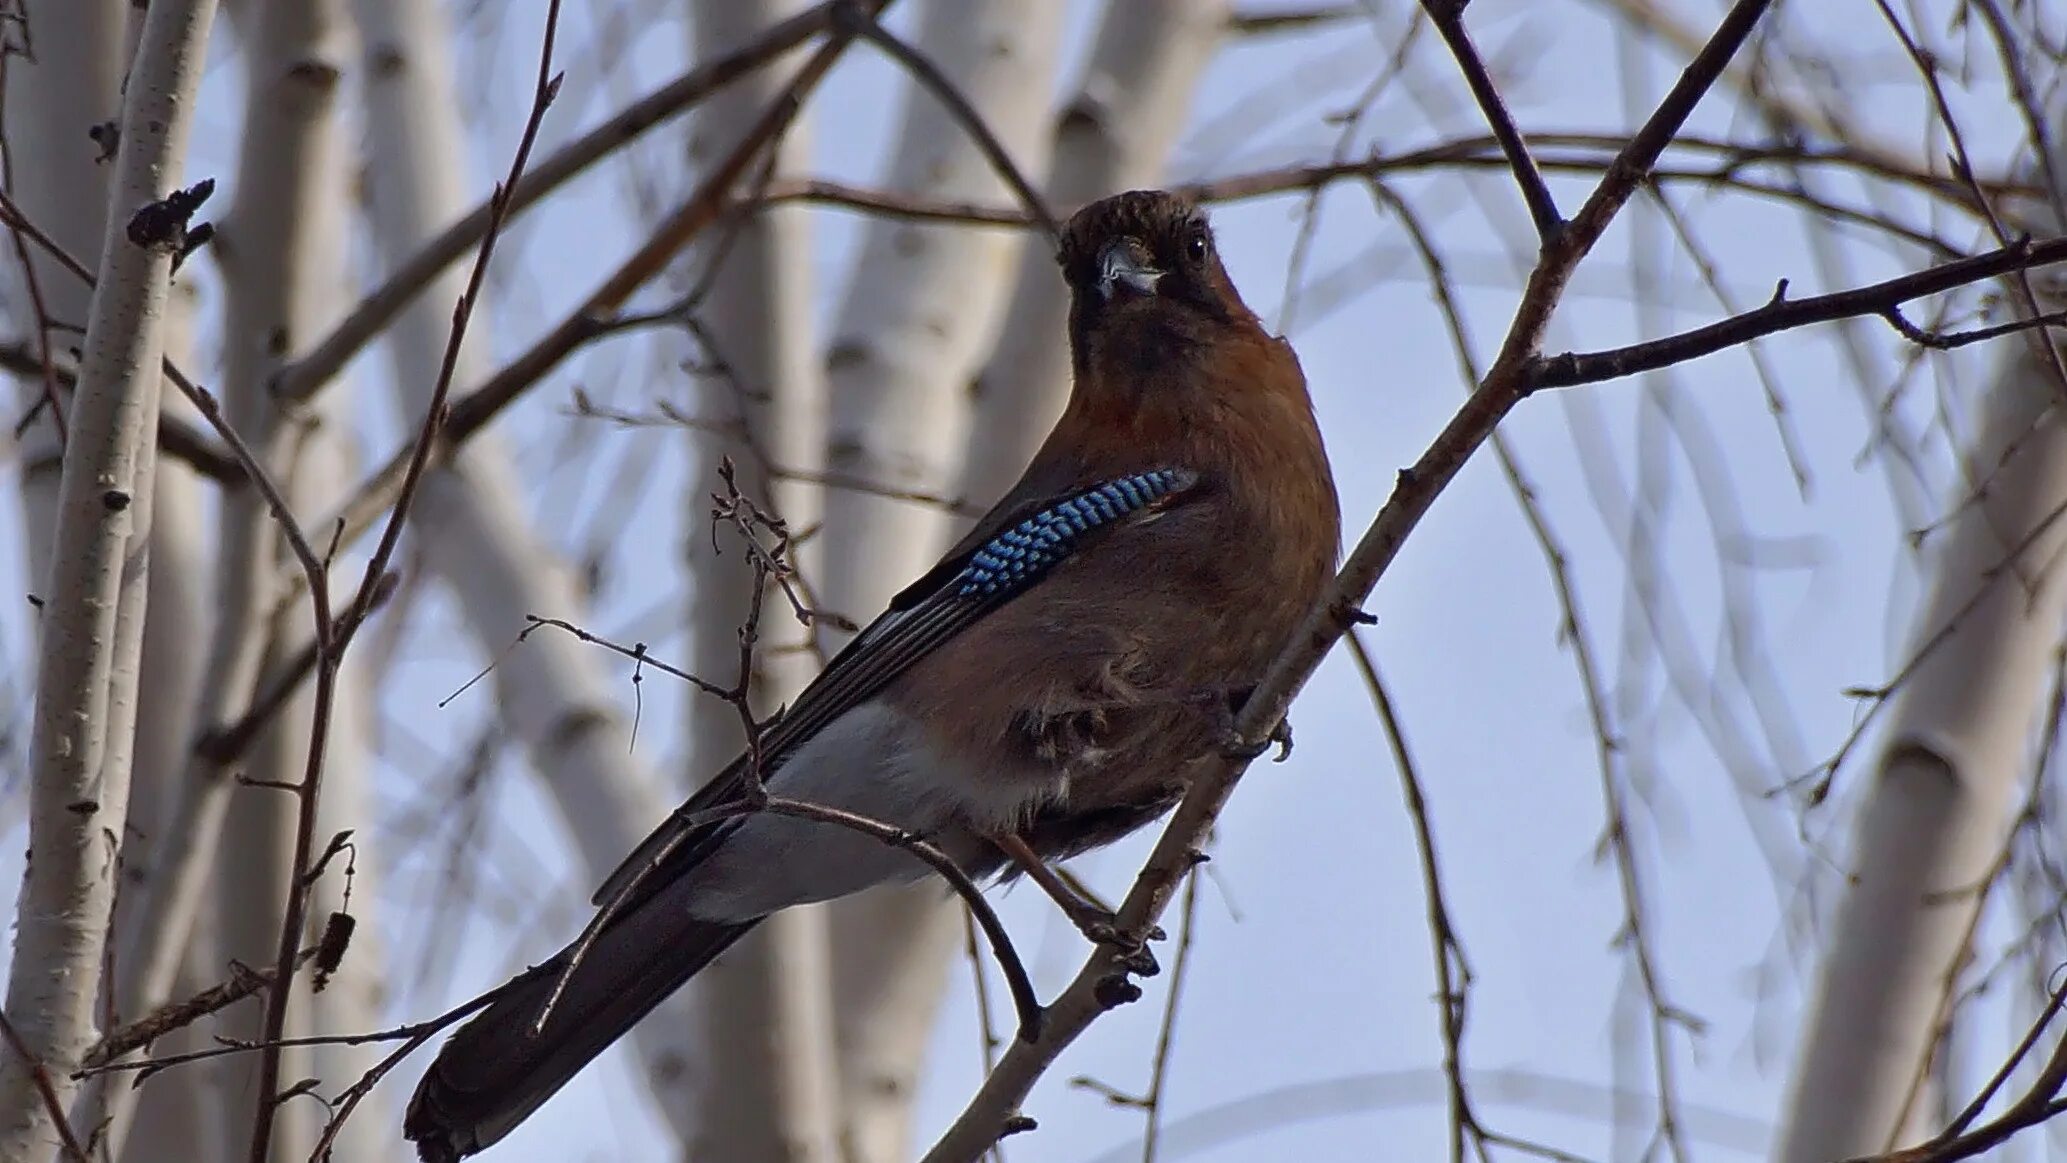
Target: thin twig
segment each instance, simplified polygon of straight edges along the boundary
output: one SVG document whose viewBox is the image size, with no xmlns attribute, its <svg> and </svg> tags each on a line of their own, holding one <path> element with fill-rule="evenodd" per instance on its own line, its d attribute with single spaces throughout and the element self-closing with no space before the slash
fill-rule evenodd
<svg viewBox="0 0 2067 1163">
<path fill-rule="evenodd" d="M 2067 185 L 2056 164 L 2052 145 L 2054 139 L 2035 84 L 2026 65 L 2024 46 L 1997 0 L 1968 0 L 1969 11 L 1978 12 L 1994 42 L 2015 103 L 2024 118 L 2029 139 L 2042 175 L 2049 204 L 2060 227 L 2067 230 Z"/>
<path fill-rule="evenodd" d="M 2067 1110 L 2067 1101 L 2059 1097 L 2067 1082 L 2067 1038 L 2059 1039 L 2025 1092 L 1996 1119 L 1967 1131 L 1958 1129 L 1970 1124 L 1974 1114 L 2000 1089 L 2009 1074 L 2030 1054 L 2043 1034 L 2067 1002 L 2067 985 L 2055 990 L 2049 1002 L 2010 1058 L 1995 1074 L 1974 1102 L 1964 1109 L 1946 1132 L 1919 1146 L 1846 1161 L 1850 1163 L 1949 1163 L 1981 1156 L 2022 1131 L 2041 1124 Z"/>
<path fill-rule="evenodd" d="M 68 1113 L 51 1080 L 48 1067 L 31 1053 L 13 1023 L 4 1013 L 0 1011 L 0 1030 L 12 1052 L 23 1061 L 58 1135 L 68 1163 L 92 1163 L 70 1123 Z"/>
<path fill-rule="evenodd" d="M 235 720 L 202 729 L 193 745 L 192 754 L 217 772 L 236 762 L 256 743 L 263 731 L 286 706 L 321 662 L 321 650 L 314 639 L 269 673 L 263 687 L 254 694 L 248 706 Z M 392 572 L 385 574 L 375 589 L 373 603 L 359 616 L 362 620 L 380 609 L 398 588 L 400 576 Z M 349 639 L 356 629 L 350 610 L 344 617 L 333 621 L 326 640 L 333 642 Z"/>
<path fill-rule="evenodd" d="M 2067 237 L 2037 241 L 2018 240 L 2005 247 L 1861 287 L 1798 299 L 1788 299 L 1784 280 L 1767 303 L 1753 310 L 1672 336 L 1603 351 L 1539 357 L 1531 382 L 1534 389 L 1560 388 L 1630 376 L 1689 361 L 1786 330 L 1855 317 L 1887 317 L 1900 304 L 2018 271 L 2067 260 Z M 2056 324 L 2054 316 L 2043 315 L 2004 326 L 2003 333 Z"/>
<path fill-rule="evenodd" d="M 1003 924 L 975 881 L 936 845 L 922 837 L 895 826 L 854 813 L 816 803 L 771 795 L 757 805 L 747 805 L 746 811 L 758 811 L 847 828 L 913 854 L 942 876 L 963 900 L 989 944 L 1004 976 L 1018 1016 L 1020 1039 L 1031 1042 L 1041 1035 L 1042 1009 L 1028 973 Z"/>
<path fill-rule="evenodd" d="M 969 518 L 981 517 L 985 509 L 966 500 L 930 491 L 895 487 L 857 474 L 801 469 L 764 461 L 756 466 L 771 480 L 790 482 L 838 490 L 849 491 L 943 509 L 954 516 Z M 737 422 L 708 420 L 687 414 L 671 401 L 660 400 L 652 413 L 641 413 L 600 405 L 577 388 L 568 414 L 607 421 L 628 428 L 668 426 L 740 438 L 742 426 Z"/>
<path fill-rule="evenodd" d="M 170 1002 L 107 1034 L 81 1057 L 85 1073 L 150 1044 L 157 1039 L 270 987 L 274 980 L 274 971 L 233 965 L 233 972 L 228 980 L 181 1000 Z M 316 954 L 317 948 L 312 946 L 302 950 L 295 961 L 297 969 Z"/>
<path fill-rule="evenodd" d="M 1810 487 L 1808 460 L 1779 384 L 1780 377 L 1770 365 L 1763 348 L 1756 343 L 1745 344 L 1745 353 L 1758 377 L 1783 455 L 1794 478 L 1798 495 L 1807 500 Z M 1652 201 L 1722 310 L 1733 315 L 1743 312 L 1739 298 L 1724 284 L 1719 265 L 1703 246 L 1694 229 L 1663 189 L 1654 185 L 1651 189 Z"/>
<path fill-rule="evenodd" d="M 1950 640 L 1968 616 L 1993 594 L 1993 585 L 2004 573 L 2014 573 L 2021 558 L 2067 514 L 2067 501 L 2061 502 L 2033 523 L 2033 527 L 1976 577 L 1977 584 L 1968 599 L 1914 648 L 1891 677 L 1878 686 L 1849 688 L 1844 694 L 1867 704 L 1855 715 L 1850 728 L 1835 750 L 1813 770 L 1789 778 L 1775 791 L 1788 791 L 1807 783 L 1810 788 L 1806 802 L 1819 803 L 1828 796 L 1832 777 L 1868 732 L 1882 710 L 1890 704 L 1893 695 L 1915 674 L 1937 649 Z"/>
<path fill-rule="evenodd" d="M 1464 1163 L 1467 1135 L 1484 1158 L 1486 1131 L 1475 1114 L 1465 1082 L 1464 1038 L 1473 973 L 1448 908 L 1423 782 L 1408 745 L 1392 697 L 1361 637 L 1353 629 L 1346 642 L 1384 730 L 1415 836 L 1435 968 L 1449 1123 L 1449 1157 L 1453 1163 Z"/>
<path fill-rule="evenodd" d="M 346 1122 L 363 1100 L 383 1078 L 406 1058 L 437 1035 L 443 1028 L 442 1024 L 410 1034 L 401 1044 L 375 1064 L 337 1099 L 328 1103 L 331 1113 L 309 1156 L 308 1163 L 328 1163 L 336 1140 Z"/>
<path fill-rule="evenodd" d="M 1424 864 L 1425 891 L 1430 897 L 1432 935 L 1437 941 L 1439 987 L 1446 1007 L 1443 1027 L 1446 1077 L 1452 1088 L 1452 1161 L 1461 1160 L 1466 1133 L 1482 1161 L 1489 1145 L 1509 1138 L 1486 1127 L 1476 1116 L 1463 1089 L 1462 1041 L 1471 971 L 1467 956 L 1449 921 L 1434 860 L 1433 836 L 1421 787 L 1391 701 L 1359 637 L 1349 638 L 1355 662 L 1367 682 L 1401 775 Z M 1560 610 L 1559 640 L 1569 646 L 1593 730 L 1598 769 L 1604 784 L 1615 779 L 1618 749 L 1587 623 L 1582 616 L 1567 553 L 1556 536 L 1510 441 L 1496 430 L 1488 443 L 1545 563 Z M 1433 239 L 1410 204 L 1383 183 L 1369 184 L 1374 198 L 1399 219 L 1425 270 L 1467 392 L 1483 379 L 1453 282 Z M 1509 1145 L 1538 1154 L 1540 1145 L 1513 1140 Z M 1455 982 L 1447 976 L 1453 959 Z"/>
<path fill-rule="evenodd" d="M 1423 0 L 1422 6 L 1447 44 L 1515 177 L 1540 239 L 1547 242 L 1564 226 L 1564 220 L 1539 169 L 1465 27 L 1463 17 L 1468 0 Z"/>
<path fill-rule="evenodd" d="M 1649 177 L 1656 183 L 1685 184 L 1704 189 L 1723 187 L 1800 206 L 1838 222 L 1857 224 L 1950 257 L 1961 253 L 1950 242 L 1874 211 L 1863 210 L 1815 196 L 1792 183 L 1757 180 L 1745 172 L 1760 167 L 1818 166 L 1851 169 L 1865 176 L 1908 187 L 1962 212 L 1973 212 L 1973 196 L 1965 187 L 1924 171 L 1890 168 L 1840 146 L 1824 147 L 1755 145 L 1694 137 L 1675 141 L 1672 148 L 1715 158 L 1711 165 L 1679 164 L 1654 166 Z M 1363 157 L 1276 167 L 1183 183 L 1172 188 L 1197 202 L 1215 204 L 1312 191 L 1332 184 L 1383 175 L 1463 169 L 1510 168 L 1494 137 L 1472 135 L 1395 153 L 1375 152 Z M 767 200 L 819 204 L 917 221 L 1021 229 L 1035 224 L 1024 209 L 928 198 L 820 178 L 785 178 L 770 183 Z M 1599 177 L 1625 139 L 1585 133 L 1525 134 L 1540 170 Z M 1993 180 L 1982 187 L 1996 195 L 2034 193 L 2033 187 Z"/>
<path fill-rule="evenodd" d="M 1200 879 L 1196 871 L 1186 880 L 1180 905 L 1176 948 L 1169 983 L 1154 1049 L 1149 1083 L 1141 1102 L 1146 1118 L 1140 1163 L 1155 1163 L 1162 1136 L 1167 1081 L 1174 1053 L 1176 1025 L 1195 941 L 1196 917 Z"/>
<path fill-rule="evenodd" d="M 1890 306 L 1878 314 L 1906 339 L 1920 347 L 1940 351 L 1947 351 L 2021 332 L 2045 328 L 2067 327 L 2067 310 L 2052 312 L 2031 318 L 2019 319 L 2006 323 L 1960 331 L 1933 330 L 1918 326 L 1906 318 L 1898 306 Z"/>
<path fill-rule="evenodd" d="M 42 401 L 49 413 L 57 448 L 61 450 L 66 440 L 66 421 L 51 341 L 52 318 L 42 290 L 40 278 L 31 259 L 25 237 L 25 219 L 10 201 L 9 212 L 3 215 L 13 249 L 22 271 L 23 286 L 33 318 L 38 368 L 43 390 Z M 0 175 L 0 191 L 11 198 L 17 173 L 5 120 L 5 103 L 0 101 Z M 4 82 L 7 64 L 0 53 L 0 82 Z"/>
<path fill-rule="evenodd" d="M 1935 58 L 1920 47 L 1887 0 L 1874 0 L 1887 25 L 1895 34 L 1923 82 L 1952 148 L 1954 175 L 1969 185 L 1976 207 L 2000 247 L 2010 247 L 2012 237 L 1977 180 L 1972 157 L 1939 76 Z M 2041 316 L 2040 299 L 2026 268 L 2014 268 L 2008 284 L 2027 316 Z M 2061 395 L 2067 398 L 2067 359 L 2056 344 L 2040 344 L 2040 353 Z M 2044 157 L 2048 144 L 2041 139 L 2033 143 Z M 2059 196 L 2057 188 L 2049 192 L 2056 200 Z M 2055 225 L 2067 229 L 2067 221 Z"/>
<path fill-rule="evenodd" d="M 527 627 L 518 634 L 517 642 L 521 643 L 537 630 L 549 627 L 566 632 L 584 643 L 599 646 L 633 661 L 643 668 L 658 670 L 693 686 L 704 693 L 721 698 L 731 698 L 735 693 L 733 689 L 704 679 L 652 655 L 643 642 L 627 647 L 604 636 L 591 632 L 563 619 L 526 614 Z"/>
<path fill-rule="evenodd" d="M 1933 1141 L 1940 1143 L 1948 1142 L 1961 1136 L 1974 1124 L 2021 1064 L 2030 1056 L 2045 1031 L 2067 1002 L 2067 983 L 2053 991 L 2039 1016 L 2032 1024 L 2017 1046 L 1975 1096 Z"/>
<path fill-rule="evenodd" d="M 905 69 L 913 79 L 940 101 L 973 141 L 1000 179 L 1004 181 L 1052 243 L 1060 238 L 1060 224 L 1042 192 L 1020 169 L 982 115 L 954 83 L 930 59 L 882 25 L 874 14 L 862 13 L 857 17 L 859 35 Z"/>
<path fill-rule="evenodd" d="M 81 1077 L 105 1074 L 134 1073 L 143 1078 L 164 1070 L 229 1056 L 290 1047 L 353 1046 L 415 1039 L 422 1035 L 433 1035 L 492 1003 L 506 991 L 525 979 L 521 977 L 425 1021 L 368 1032 L 312 1035 L 279 1038 L 270 1042 L 248 1041 L 217 1037 L 215 1046 L 147 1059 L 121 1059 L 79 1071 Z"/>
</svg>

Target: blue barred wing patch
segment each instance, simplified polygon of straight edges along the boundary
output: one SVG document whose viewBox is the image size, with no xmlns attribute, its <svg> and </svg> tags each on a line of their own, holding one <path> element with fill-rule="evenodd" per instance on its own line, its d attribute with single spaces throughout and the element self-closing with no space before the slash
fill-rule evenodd
<svg viewBox="0 0 2067 1163">
<path fill-rule="evenodd" d="M 1084 537 L 1099 528 L 1136 513 L 1197 483 L 1197 473 L 1185 469 L 1163 468 L 1133 474 L 1098 484 L 1057 502 L 992 537 L 974 552 L 956 580 L 957 593 L 964 596 L 1006 594 L 1025 588 L 1066 558 Z"/>
</svg>

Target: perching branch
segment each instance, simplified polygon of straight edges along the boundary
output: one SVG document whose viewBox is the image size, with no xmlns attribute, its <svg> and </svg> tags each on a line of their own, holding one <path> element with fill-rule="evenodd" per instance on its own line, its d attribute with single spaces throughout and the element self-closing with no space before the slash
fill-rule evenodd
<svg viewBox="0 0 2067 1163">
<path fill-rule="evenodd" d="M 1334 643 L 1358 620 L 1360 603 L 1395 559 L 1406 538 L 1471 456 L 1486 443 L 1499 423 L 1531 390 L 1530 375 L 1547 324 L 1573 272 L 1636 190 L 1653 163 L 1756 26 L 1772 0 L 1739 0 L 1727 12 L 1712 38 L 1619 156 L 1565 230 L 1550 240 L 1526 285 L 1505 342 L 1482 384 L 1413 467 L 1402 472 L 1395 491 L 1351 553 L 1329 596 L 1287 647 L 1235 719 L 1238 738 L 1260 749 L 1282 719 L 1292 699 Z M 1024 1117 L 1019 1108 L 1035 1083 L 1077 1036 L 1130 991 L 1123 949 L 1100 947 L 1049 1011 L 1041 1039 L 1010 1046 L 974 1098 L 926 1156 L 923 1163 L 971 1163 Z M 1160 916 L 1247 763 L 1237 758 L 1209 770 L 1193 784 L 1171 819 L 1118 913 L 1123 933 L 1144 933 Z"/>
</svg>

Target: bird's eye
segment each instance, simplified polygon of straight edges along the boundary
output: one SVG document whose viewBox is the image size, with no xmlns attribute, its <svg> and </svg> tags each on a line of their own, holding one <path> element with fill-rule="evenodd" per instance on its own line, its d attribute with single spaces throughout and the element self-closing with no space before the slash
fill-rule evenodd
<svg viewBox="0 0 2067 1163">
<path fill-rule="evenodd" d="M 1191 231 L 1185 239 L 1185 253 L 1188 261 L 1194 265 L 1202 265 L 1206 260 L 1210 250 L 1209 236 L 1202 226 Z"/>
</svg>

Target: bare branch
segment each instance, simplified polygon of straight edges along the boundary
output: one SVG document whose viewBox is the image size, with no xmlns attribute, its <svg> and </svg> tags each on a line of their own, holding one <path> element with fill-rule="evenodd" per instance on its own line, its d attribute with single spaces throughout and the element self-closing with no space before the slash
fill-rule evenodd
<svg viewBox="0 0 2067 1163">
<path fill-rule="evenodd" d="M 1021 170 L 982 114 L 972 106 L 967 96 L 932 61 L 884 27 L 872 14 L 862 14 L 859 35 L 893 59 L 949 110 L 1051 242 L 1060 239 L 1060 223 L 1043 195 Z"/>
<path fill-rule="evenodd" d="M 271 969 L 254 969 L 234 964 L 230 978 L 191 997 L 166 1004 L 107 1034 L 82 1056 L 82 1064 L 87 1070 L 106 1065 L 131 1052 L 146 1047 L 163 1035 L 190 1025 L 200 1019 L 272 987 L 275 978 Z M 301 951 L 296 962 L 297 969 L 316 954 L 317 948 L 311 947 Z"/>
<path fill-rule="evenodd" d="M 1754 310 L 1674 336 L 1595 353 L 1567 353 L 1538 359 L 1531 388 L 1559 388 L 1623 377 L 1678 364 L 1792 328 L 1855 317 L 1877 316 L 1895 323 L 1897 308 L 1903 303 L 2003 275 L 2067 260 L 2067 238 L 2038 241 L 2020 240 L 2002 248 L 1858 288 L 1794 300 L 1787 299 L 1784 280 L 1766 304 Z M 2052 315 L 2041 315 L 2004 326 L 1997 334 L 2048 326 L 2058 322 Z M 1917 335 L 1928 346 L 1958 346 L 1971 341 L 1962 336 Z"/>
<path fill-rule="evenodd" d="M 65 1155 L 70 1163 L 91 1163 L 72 1127 L 64 1103 L 52 1081 L 48 1067 L 33 1055 L 12 1022 L 4 1014 L 0 1014 L 0 1032 L 12 1053 L 29 1072 L 47 1114 L 51 1119 Z"/>
<path fill-rule="evenodd" d="M 1453 54 L 1513 173 L 1540 238 L 1547 242 L 1563 227 L 1563 218 L 1538 167 L 1465 27 L 1463 17 L 1468 0 L 1423 0 L 1422 5 Z"/>
</svg>

